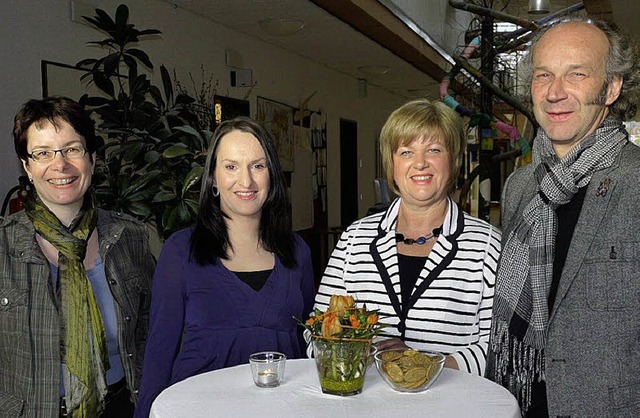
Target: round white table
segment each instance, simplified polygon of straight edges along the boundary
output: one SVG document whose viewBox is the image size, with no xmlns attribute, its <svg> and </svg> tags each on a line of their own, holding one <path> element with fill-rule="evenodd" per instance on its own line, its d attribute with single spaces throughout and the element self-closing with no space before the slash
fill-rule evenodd
<svg viewBox="0 0 640 418">
<path fill-rule="evenodd" d="M 151 408 L 150 418 L 215 417 L 237 416 L 248 417 L 410 417 L 421 416 L 451 418 L 465 417 L 482 418 L 520 418 L 520 410 L 514 397 L 504 388 L 482 377 L 445 368 L 436 382 L 427 391 L 419 393 L 403 393 L 392 390 L 380 377 L 374 364 L 368 371 L 362 393 L 354 396 L 346 397 L 325 394 L 321 391 L 314 360 L 310 359 L 300 359 L 286 361 L 284 382 L 278 388 L 258 388 L 253 382 L 248 364 L 201 374 L 177 383 L 163 391 L 156 399 Z"/>
</svg>

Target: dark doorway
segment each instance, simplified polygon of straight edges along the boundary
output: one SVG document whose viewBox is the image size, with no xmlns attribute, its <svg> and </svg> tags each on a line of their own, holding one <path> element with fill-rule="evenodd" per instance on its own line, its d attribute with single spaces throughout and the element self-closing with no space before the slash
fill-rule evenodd
<svg viewBox="0 0 640 418">
<path fill-rule="evenodd" d="M 358 164 L 357 141 L 357 122 L 340 119 L 340 152 L 341 160 L 340 164 L 341 184 L 341 226 L 345 227 L 358 219 L 358 204 L 359 200 L 358 185 Z"/>
</svg>

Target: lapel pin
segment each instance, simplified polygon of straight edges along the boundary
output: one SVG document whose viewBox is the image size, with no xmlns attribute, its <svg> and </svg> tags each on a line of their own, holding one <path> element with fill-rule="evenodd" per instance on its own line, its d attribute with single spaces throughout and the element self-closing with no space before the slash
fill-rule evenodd
<svg viewBox="0 0 640 418">
<path fill-rule="evenodd" d="M 608 192 L 611 181 L 611 179 L 609 178 L 605 178 L 599 185 L 596 192 L 596 196 L 601 197 L 605 197 Z"/>
</svg>

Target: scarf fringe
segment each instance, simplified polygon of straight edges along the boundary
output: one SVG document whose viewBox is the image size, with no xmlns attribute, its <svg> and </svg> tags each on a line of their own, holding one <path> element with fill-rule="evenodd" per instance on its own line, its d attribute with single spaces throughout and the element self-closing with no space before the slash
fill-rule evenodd
<svg viewBox="0 0 640 418">
<path fill-rule="evenodd" d="M 531 403 L 531 395 L 533 383 L 545 380 L 545 360 L 544 351 L 533 347 L 509 334 L 508 325 L 505 321 L 494 319 L 491 332 L 492 348 L 494 354 L 494 380 L 509 390 L 516 398 L 524 415 Z"/>
<path fill-rule="evenodd" d="M 620 120 L 609 116 L 593 133 L 585 138 L 564 157 L 558 159 L 551 141 L 544 131 L 540 130 L 533 146 L 534 181 L 538 184 L 537 193 L 524 208 L 520 216 L 511 227 L 508 238 L 503 242 L 502 253 L 497 273 L 491 333 L 491 348 L 494 355 L 494 380 L 507 388 L 517 399 L 524 414 L 530 408 L 533 383 L 545 380 L 545 361 L 544 350 L 549 318 L 548 303 L 549 287 L 552 279 L 557 229 L 557 215 L 554 209 L 568 202 L 579 188 L 588 184 L 594 172 L 610 167 L 628 141 L 628 137 Z"/>
</svg>

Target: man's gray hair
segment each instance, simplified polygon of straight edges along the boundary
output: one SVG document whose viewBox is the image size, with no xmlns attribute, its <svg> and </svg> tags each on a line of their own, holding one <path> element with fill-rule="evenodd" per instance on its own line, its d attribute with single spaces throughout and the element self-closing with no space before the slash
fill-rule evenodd
<svg viewBox="0 0 640 418">
<path fill-rule="evenodd" d="M 603 104 L 606 97 L 607 87 L 616 76 L 620 76 L 623 81 L 619 97 L 609 108 L 609 114 L 614 116 L 623 121 L 631 119 L 636 113 L 638 100 L 640 96 L 640 55 L 637 46 L 629 36 L 625 33 L 613 22 L 575 17 L 569 17 L 552 21 L 538 29 L 532 38 L 531 45 L 519 64 L 519 79 L 524 87 L 525 85 L 524 100 L 527 105 L 531 107 L 531 95 L 530 90 L 533 74 L 533 55 L 536 46 L 541 37 L 551 28 L 570 22 L 582 22 L 590 24 L 600 29 L 606 36 L 609 42 L 609 51 L 606 64 L 605 75 L 605 83 L 604 87 L 596 99 L 596 103 Z"/>
</svg>

